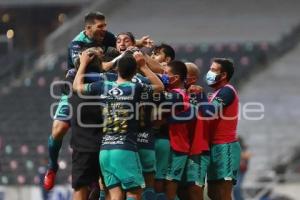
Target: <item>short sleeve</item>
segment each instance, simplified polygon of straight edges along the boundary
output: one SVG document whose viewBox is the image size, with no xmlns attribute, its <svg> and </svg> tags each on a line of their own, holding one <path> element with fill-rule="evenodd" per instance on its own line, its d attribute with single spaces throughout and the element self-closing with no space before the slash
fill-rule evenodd
<svg viewBox="0 0 300 200">
<path fill-rule="evenodd" d="M 84 89 L 83 93 L 86 95 L 101 95 L 103 93 L 104 89 L 104 83 L 103 81 L 100 81 L 91 83 L 87 84 L 84 84 Z"/>
<path fill-rule="evenodd" d="M 153 95 L 154 91 L 152 85 L 147 84 L 143 83 L 138 83 L 140 82 L 136 83 L 135 82 L 136 88 L 136 92 L 137 92 L 139 96 L 142 101 L 152 101 L 153 99 Z"/>
<path fill-rule="evenodd" d="M 222 88 L 213 100 L 213 102 L 212 103 L 218 106 L 222 106 L 224 107 L 228 106 L 233 102 L 235 98 L 235 94 L 233 90 L 232 89 L 228 87 L 223 87 L 225 88 Z"/>
<path fill-rule="evenodd" d="M 69 48 L 71 58 L 73 66 L 74 64 L 75 66 L 75 60 L 79 57 L 79 53 L 82 51 L 83 47 L 81 42 L 76 41 L 72 41 Z"/>
</svg>

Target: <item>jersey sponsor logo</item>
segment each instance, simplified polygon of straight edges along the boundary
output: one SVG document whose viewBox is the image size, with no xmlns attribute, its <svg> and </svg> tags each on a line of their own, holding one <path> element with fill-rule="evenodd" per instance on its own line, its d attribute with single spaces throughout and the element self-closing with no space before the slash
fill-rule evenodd
<svg viewBox="0 0 300 200">
<path fill-rule="evenodd" d="M 108 91 L 108 94 L 112 96 L 122 96 L 123 95 L 123 91 L 120 89 L 116 87 L 117 88 L 114 88 Z"/>
<path fill-rule="evenodd" d="M 137 77 L 133 77 L 132 80 L 132 82 L 137 83 L 143 83 L 141 79 Z"/>
<path fill-rule="evenodd" d="M 145 144 L 149 143 L 149 141 L 150 133 L 144 132 L 140 133 L 138 133 L 137 137 L 137 141 L 140 143 L 147 143 Z"/>
</svg>

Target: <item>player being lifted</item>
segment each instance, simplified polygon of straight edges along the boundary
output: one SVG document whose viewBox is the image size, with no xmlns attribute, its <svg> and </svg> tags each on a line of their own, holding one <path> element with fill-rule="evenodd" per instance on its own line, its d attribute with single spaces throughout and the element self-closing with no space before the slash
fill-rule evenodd
<svg viewBox="0 0 300 200">
<path fill-rule="evenodd" d="M 107 24 L 105 16 L 100 12 L 90 12 L 85 16 L 84 20 L 85 26 L 83 31 L 82 31 L 73 39 L 68 48 L 68 73 L 75 74 L 77 70 L 74 70 L 75 63 L 79 58 L 79 53 L 88 48 L 93 47 L 101 47 L 105 55 L 110 54 L 110 50 L 116 46 L 116 38 L 111 32 L 107 31 Z M 52 132 L 48 140 L 49 162 L 47 171 L 44 180 L 44 188 L 47 190 L 51 190 L 55 183 L 55 179 L 58 168 L 58 160 L 59 152 L 61 148 L 64 135 L 66 134 L 69 129 L 70 125 L 70 109 L 67 95 L 62 94 L 61 98 L 55 114 L 53 123 L 52 128 Z M 149 41 L 149 36 L 145 36 L 138 40 L 134 44 L 142 46 Z M 103 62 L 101 68 L 106 71 L 110 69 L 112 65 L 111 62 Z"/>
<path fill-rule="evenodd" d="M 84 31 L 80 32 L 73 40 L 68 48 L 68 70 L 74 69 L 75 64 L 75 60 L 78 59 L 79 54 L 81 51 L 90 47 L 101 47 L 105 50 L 110 46 L 114 47 L 116 41 L 114 35 L 106 30 L 106 22 L 105 17 L 102 13 L 98 12 L 89 12 L 85 17 L 85 27 Z M 48 140 L 49 164 L 47 172 L 44 179 L 44 188 L 47 190 L 51 190 L 55 183 L 55 179 L 56 173 L 59 167 L 58 164 L 58 160 L 59 152 L 61 148 L 64 135 L 66 134 L 70 126 L 70 119 L 69 112 L 70 114 L 68 99 L 68 95 L 62 95 L 57 109 L 55 114 L 52 128 L 52 132 Z"/>
</svg>

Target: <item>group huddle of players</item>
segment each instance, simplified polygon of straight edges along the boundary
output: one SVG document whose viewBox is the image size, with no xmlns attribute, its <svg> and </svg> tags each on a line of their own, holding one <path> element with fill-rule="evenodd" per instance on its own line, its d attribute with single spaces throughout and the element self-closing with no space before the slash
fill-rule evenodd
<svg viewBox="0 0 300 200">
<path fill-rule="evenodd" d="M 154 41 L 147 36 L 137 40 L 131 32 L 123 32 L 115 35 L 106 30 L 105 16 L 99 12 L 90 12 L 85 17 L 85 29 L 74 38 L 68 49 L 68 68 L 65 81 L 71 84 L 62 85 L 62 95 L 54 118 L 52 132 L 48 140 L 49 154 L 49 165 L 44 181 L 44 188 L 49 191 L 54 187 L 56 174 L 58 170 L 58 157 L 64 136 L 71 127 L 72 167 L 73 200 L 99 199 L 122 200 L 158 200 L 169 199 L 195 200 L 203 199 L 203 188 L 207 184 L 209 197 L 214 200 L 231 199 L 232 188 L 237 178 L 240 156 L 240 148 L 236 135 L 239 102 L 236 90 L 228 83 L 234 72 L 233 63 L 227 58 L 214 58 L 205 78 L 207 83 L 214 91 L 208 98 L 202 87 L 197 85 L 200 75 L 198 67 L 192 63 L 185 63 L 176 59 L 174 49 L 168 44 L 154 45 Z M 95 188 L 101 188 L 99 193 Z"/>
</svg>

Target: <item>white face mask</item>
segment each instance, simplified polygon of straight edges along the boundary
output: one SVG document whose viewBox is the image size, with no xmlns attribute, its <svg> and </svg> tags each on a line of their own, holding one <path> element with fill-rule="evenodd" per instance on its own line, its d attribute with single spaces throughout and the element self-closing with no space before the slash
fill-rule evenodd
<svg viewBox="0 0 300 200">
<path fill-rule="evenodd" d="M 218 76 L 218 74 L 214 72 L 213 72 L 210 70 L 209 70 L 206 75 L 206 83 L 210 86 L 218 82 L 217 78 Z"/>
</svg>

